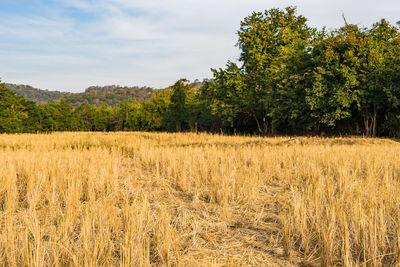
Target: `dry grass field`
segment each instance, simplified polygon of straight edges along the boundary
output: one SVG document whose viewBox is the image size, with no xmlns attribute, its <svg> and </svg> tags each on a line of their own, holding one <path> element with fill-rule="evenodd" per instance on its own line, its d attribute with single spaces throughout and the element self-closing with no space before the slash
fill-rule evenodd
<svg viewBox="0 0 400 267">
<path fill-rule="evenodd" d="M 398 266 L 400 257 L 400 142 L 383 139 L 343 138 L 282 138 L 236 137 L 202 134 L 133 133 L 58 133 L 47 135 L 0 135 L 0 265 L 5 266 Z"/>
</svg>

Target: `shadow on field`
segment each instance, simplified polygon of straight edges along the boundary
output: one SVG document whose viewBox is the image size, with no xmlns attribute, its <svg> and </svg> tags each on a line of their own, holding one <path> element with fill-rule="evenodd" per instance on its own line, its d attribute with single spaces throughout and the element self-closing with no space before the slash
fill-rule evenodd
<svg viewBox="0 0 400 267">
<path fill-rule="evenodd" d="M 369 145 L 379 145 L 400 143 L 400 139 L 371 138 L 355 137 L 344 137 L 346 138 L 339 137 L 335 138 L 307 137 L 299 137 L 297 138 L 290 138 L 285 140 L 279 141 L 272 139 L 267 138 L 259 140 L 253 140 L 242 142 L 233 143 L 217 142 L 198 142 L 179 144 L 161 144 L 157 146 L 160 147 L 181 148 L 188 147 L 220 147 L 224 148 L 229 147 L 257 146 L 291 146 L 295 145 L 304 146 L 312 145 L 323 146 L 334 146 Z"/>
</svg>

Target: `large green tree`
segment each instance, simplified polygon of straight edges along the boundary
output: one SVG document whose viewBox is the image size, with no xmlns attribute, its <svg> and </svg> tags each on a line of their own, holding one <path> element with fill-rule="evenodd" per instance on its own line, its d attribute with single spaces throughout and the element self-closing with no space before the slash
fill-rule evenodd
<svg viewBox="0 0 400 267">
<path fill-rule="evenodd" d="M 304 101 L 304 73 L 309 61 L 309 53 L 316 30 L 306 25 L 307 18 L 296 14 L 296 8 L 289 7 L 284 10 L 278 9 L 271 9 L 261 13 L 255 13 L 244 19 L 238 32 L 239 38 L 238 45 L 242 52 L 240 58 L 242 65 L 246 93 L 244 97 L 248 109 L 256 121 L 259 132 L 264 133 L 268 131 L 268 123 L 272 134 L 276 126 L 287 125 L 292 121 L 297 121 L 301 125 L 306 125 L 301 122 L 303 116 L 307 114 L 308 108 Z"/>
<path fill-rule="evenodd" d="M 254 13 L 244 19 L 238 32 L 239 39 L 237 44 L 241 51 L 239 60 L 240 66 L 229 61 L 226 69 L 214 70 L 215 83 L 206 88 L 209 94 L 213 99 L 212 103 L 214 114 L 219 114 L 223 122 L 234 127 L 243 123 L 251 125 L 250 120 L 253 120 L 258 132 L 263 134 L 268 133 L 274 133 L 274 128 L 279 127 L 296 129 L 299 125 L 304 128 L 310 127 L 306 114 L 309 114 L 309 107 L 306 103 L 304 89 L 306 85 L 306 78 L 304 74 L 310 61 L 310 50 L 316 33 L 315 29 L 308 27 L 306 18 L 296 14 L 296 8 L 289 7 L 284 10 L 275 9 Z"/>
</svg>

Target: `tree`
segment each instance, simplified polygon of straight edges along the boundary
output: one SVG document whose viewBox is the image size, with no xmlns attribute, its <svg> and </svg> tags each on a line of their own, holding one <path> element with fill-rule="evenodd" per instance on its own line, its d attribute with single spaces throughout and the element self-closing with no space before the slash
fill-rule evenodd
<svg viewBox="0 0 400 267">
<path fill-rule="evenodd" d="M 181 131 L 186 129 L 188 125 L 189 113 L 186 102 L 187 98 L 187 94 L 191 87 L 187 79 L 181 79 L 174 84 L 171 88 L 172 92 L 170 99 L 170 103 L 166 114 L 165 123 L 167 129 L 172 130 Z"/>
<path fill-rule="evenodd" d="M 399 70 L 400 58 L 400 34 L 397 28 L 389 24 L 386 20 L 382 19 L 381 21 L 374 24 L 366 33 L 368 36 L 368 45 L 365 46 L 365 51 L 363 59 L 364 66 L 363 67 L 364 73 L 360 77 L 362 78 L 361 83 L 363 90 L 361 105 L 361 110 L 364 121 L 366 135 L 377 136 L 379 116 L 382 119 L 390 114 L 396 113 L 399 114 L 400 96 L 400 74 Z"/>
<path fill-rule="evenodd" d="M 259 133 L 274 132 L 274 127 L 291 120 L 298 119 L 299 114 L 303 113 L 304 106 L 300 107 L 296 103 L 302 103 L 299 92 L 303 89 L 300 85 L 305 66 L 303 63 L 307 63 L 308 51 L 310 47 L 315 30 L 307 26 L 305 17 L 296 14 L 296 8 L 289 7 L 284 10 L 276 9 L 271 9 L 261 13 L 254 13 L 250 16 L 245 18 L 238 33 L 239 37 L 238 45 L 242 51 L 240 59 L 245 77 L 246 99 L 247 108 L 255 119 Z M 287 102 L 283 106 L 280 101 Z M 285 110 L 281 109 L 286 106 Z"/>
<path fill-rule="evenodd" d="M 356 25 L 346 25 L 340 29 L 321 39 L 315 45 L 312 53 L 314 66 L 311 74 L 312 84 L 307 90 L 307 102 L 311 108 L 313 117 L 320 122 L 330 127 L 334 127 L 336 122 L 351 117 L 354 104 L 359 110 L 361 103 L 361 92 L 359 77 L 361 73 L 362 57 L 365 52 L 363 48 L 366 44 L 367 40 L 365 35 Z"/>
<path fill-rule="evenodd" d="M 258 132 L 262 134 L 273 133 L 276 127 L 290 127 L 295 128 L 296 123 L 290 123 L 301 119 L 303 114 L 309 112 L 309 108 L 306 103 L 304 90 L 305 82 L 304 73 L 310 61 L 310 49 L 316 30 L 307 26 L 305 17 L 296 15 L 296 8 L 289 7 L 284 10 L 272 9 L 262 12 L 254 13 L 242 21 L 238 33 L 239 39 L 237 44 L 242 51 L 239 59 L 241 67 L 229 61 L 226 70 L 213 70 L 215 82 L 207 88 L 208 93 L 214 98 L 212 102 L 214 114 L 221 114 L 222 123 L 229 124 L 233 127 L 243 124 L 251 125 L 250 120 L 254 121 Z M 305 122 L 300 125 L 307 125 Z"/>
<path fill-rule="evenodd" d="M 241 121 L 246 121 L 245 117 L 250 117 L 251 115 L 246 108 L 245 99 L 243 99 L 245 93 L 243 80 L 244 74 L 236 64 L 229 61 L 225 70 L 221 69 L 217 70 L 212 68 L 214 75 L 214 80 L 206 83 L 201 87 L 200 92 L 201 98 L 209 104 L 211 114 L 219 118 L 221 128 L 235 128 L 240 125 Z"/>
</svg>

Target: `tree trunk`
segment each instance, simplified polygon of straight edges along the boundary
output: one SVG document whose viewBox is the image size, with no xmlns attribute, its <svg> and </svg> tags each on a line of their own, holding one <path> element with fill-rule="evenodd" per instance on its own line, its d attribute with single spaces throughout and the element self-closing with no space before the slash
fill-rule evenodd
<svg viewBox="0 0 400 267">
<path fill-rule="evenodd" d="M 124 124 L 123 126 L 124 130 L 128 130 L 128 126 L 129 114 L 128 109 L 129 108 L 125 107 L 125 123 L 122 124 Z"/>
<path fill-rule="evenodd" d="M 369 118 L 364 118 L 364 120 L 365 132 L 366 136 L 370 136 L 370 131 L 369 122 Z"/>
<path fill-rule="evenodd" d="M 268 124 L 266 123 L 266 119 L 267 118 L 263 117 L 263 132 L 266 133 L 267 133 L 268 129 Z"/>
<path fill-rule="evenodd" d="M 43 128 L 42 123 L 42 118 L 40 114 L 39 119 L 40 123 L 40 127 L 39 131 L 42 132 Z"/>
<path fill-rule="evenodd" d="M 180 122 L 176 122 L 176 130 L 177 132 L 181 132 L 181 123 Z"/>
<path fill-rule="evenodd" d="M 255 120 L 256 121 L 259 133 L 263 134 L 264 133 L 259 121 L 254 111 L 252 109 L 252 113 Z"/>
<path fill-rule="evenodd" d="M 372 128 L 372 136 L 375 137 L 376 137 L 377 123 L 377 114 L 376 105 L 374 105 L 373 113 Z"/>
</svg>

